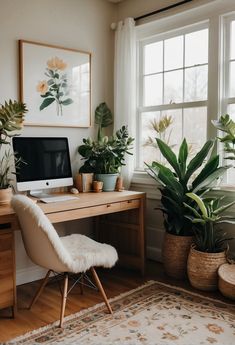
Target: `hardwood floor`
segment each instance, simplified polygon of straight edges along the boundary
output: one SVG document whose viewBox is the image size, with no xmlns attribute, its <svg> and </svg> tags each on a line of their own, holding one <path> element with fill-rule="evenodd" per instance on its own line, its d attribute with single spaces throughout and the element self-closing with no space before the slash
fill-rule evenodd
<svg viewBox="0 0 235 345">
<path fill-rule="evenodd" d="M 6 318 L 10 313 L 10 309 L 0 310 L 0 344 L 3 342 L 30 331 L 46 325 L 59 319 L 60 311 L 60 291 L 58 285 L 55 281 L 49 281 L 41 296 L 31 310 L 27 309 L 38 286 L 38 281 L 34 282 L 18 286 L 17 290 L 18 310 L 15 319 Z M 146 277 L 142 277 L 139 272 L 121 269 L 103 270 L 97 270 L 102 282 L 108 298 L 116 296 L 123 292 L 130 290 L 151 279 L 160 281 L 174 285 L 183 287 L 191 291 L 196 291 L 197 293 L 227 301 L 219 292 L 205 293 L 193 289 L 187 281 L 177 281 L 168 277 L 164 274 L 162 264 L 152 261 L 147 261 Z M 94 305 L 103 301 L 100 293 L 90 288 L 84 287 L 84 295 L 81 295 L 79 286 L 76 286 L 69 295 L 68 298 L 65 312 L 65 316 L 79 311 Z"/>
</svg>

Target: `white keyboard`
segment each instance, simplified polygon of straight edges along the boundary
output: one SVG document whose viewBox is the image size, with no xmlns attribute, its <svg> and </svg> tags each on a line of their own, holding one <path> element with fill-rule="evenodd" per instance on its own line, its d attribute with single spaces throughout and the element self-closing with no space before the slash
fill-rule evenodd
<svg viewBox="0 0 235 345">
<path fill-rule="evenodd" d="M 40 198 L 40 201 L 45 202 L 43 203 L 48 203 L 61 202 L 73 200 L 77 200 L 80 198 L 73 196 L 67 195 L 64 195 L 60 196 L 51 196 L 43 198 Z"/>
</svg>

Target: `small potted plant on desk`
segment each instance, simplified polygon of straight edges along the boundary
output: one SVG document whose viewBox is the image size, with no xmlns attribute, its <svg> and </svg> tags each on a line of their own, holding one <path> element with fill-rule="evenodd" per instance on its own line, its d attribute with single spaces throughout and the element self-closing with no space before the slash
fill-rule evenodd
<svg viewBox="0 0 235 345">
<path fill-rule="evenodd" d="M 97 140 L 92 140 L 91 138 L 83 139 L 83 145 L 79 146 L 78 151 L 85 161 L 84 165 L 79 170 L 80 173 L 94 173 L 97 180 L 103 182 L 103 191 L 111 191 L 115 190 L 116 182 L 121 166 L 125 165 L 125 154 L 133 154 L 128 151 L 132 148 L 133 138 L 129 136 L 127 126 L 122 126 L 122 128 L 116 131 L 115 135 L 109 136 L 104 136 L 102 129 L 112 123 L 112 115 L 105 103 L 101 103 L 96 109 L 95 116 L 95 123 L 99 125 L 98 130 Z"/>
<path fill-rule="evenodd" d="M 11 133 L 15 131 L 21 130 L 23 125 L 24 115 L 27 111 L 26 106 L 24 103 L 9 100 L 9 102 L 5 102 L 5 104 L 0 106 L 0 205 L 9 203 L 12 195 L 12 190 L 11 186 L 13 169 L 13 165 L 15 165 L 16 173 L 22 161 L 21 158 L 14 154 L 10 148 L 6 148 L 10 146 L 10 138 L 16 135 Z"/>
<path fill-rule="evenodd" d="M 208 140 L 197 154 L 188 162 L 188 145 L 185 139 L 182 142 L 177 156 L 173 151 L 170 146 L 160 139 L 156 138 L 159 149 L 166 162 L 166 166 L 154 160 L 151 165 L 146 164 L 148 168 L 147 172 L 157 181 L 159 189 L 161 193 L 161 207 L 159 208 L 163 213 L 164 219 L 165 235 L 163 243 L 162 255 L 165 272 L 170 276 L 177 279 L 182 279 L 186 277 L 187 271 L 187 261 L 188 255 L 193 238 L 192 223 L 185 215 L 191 215 L 192 211 L 184 205 L 190 200 L 187 193 L 193 192 L 198 195 L 202 195 L 212 187 L 220 176 L 224 174 L 228 167 L 219 167 L 219 155 L 214 155 L 205 163 L 206 158 L 212 149 L 214 144 L 214 140 Z"/>
<path fill-rule="evenodd" d="M 194 226 L 193 229 L 195 235 L 193 243 L 189 254 L 187 267 L 188 273 L 188 277 L 192 286 L 201 290 L 210 291 L 217 289 L 218 277 L 217 272 L 220 265 L 226 263 L 226 243 L 233 238 L 226 238 L 226 234 L 223 230 L 219 228 L 219 224 L 225 222 L 235 224 L 235 218 L 223 215 L 225 210 L 226 210 L 235 204 L 235 201 L 225 205 L 220 205 L 223 198 L 202 198 L 193 193 L 188 193 L 187 196 L 194 202 L 190 204 L 184 204 L 193 214 L 184 216 L 189 219 Z"/>
</svg>

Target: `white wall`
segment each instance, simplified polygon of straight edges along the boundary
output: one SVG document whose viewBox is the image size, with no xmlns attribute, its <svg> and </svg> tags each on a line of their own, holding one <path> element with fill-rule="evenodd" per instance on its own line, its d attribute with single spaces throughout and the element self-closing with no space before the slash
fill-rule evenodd
<svg viewBox="0 0 235 345">
<path fill-rule="evenodd" d="M 19 94 L 18 53 L 18 40 L 21 39 L 34 41 L 92 52 L 92 67 L 91 71 L 92 87 L 92 124 L 95 107 L 102 101 L 106 101 L 109 106 L 113 108 L 113 33 L 110 29 L 110 23 L 116 20 L 116 9 L 115 5 L 104 0 L 5 0 L 0 0 L 0 83 L 0 104 L 9 99 L 17 99 Z M 26 126 L 21 133 L 27 136 L 67 136 L 69 140 L 73 172 L 77 171 L 81 161 L 76 153 L 77 148 L 83 137 L 92 136 L 94 132 L 94 126 L 88 129 L 75 128 L 31 127 Z M 19 232 L 16 236 L 16 248 L 17 282 L 21 283 L 41 277 L 41 270 L 35 270 L 26 255 L 21 240 Z M 78 227 L 84 229 L 88 227 L 87 222 L 83 221 Z M 64 233 L 64 227 L 59 224 L 60 232 Z M 77 225 L 73 224 L 69 225 L 74 229 Z"/>
</svg>

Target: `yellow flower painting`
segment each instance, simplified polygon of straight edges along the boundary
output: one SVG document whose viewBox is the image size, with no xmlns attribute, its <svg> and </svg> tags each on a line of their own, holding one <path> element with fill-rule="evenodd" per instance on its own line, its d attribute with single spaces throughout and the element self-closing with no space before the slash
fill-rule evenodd
<svg viewBox="0 0 235 345">
<path fill-rule="evenodd" d="M 46 70 L 44 74 L 48 78 L 45 80 L 39 81 L 36 87 L 37 92 L 40 93 L 40 97 L 44 99 L 41 104 L 39 109 L 41 111 L 53 103 L 55 103 L 58 117 L 63 115 L 63 106 L 67 106 L 73 103 L 72 98 L 68 97 L 69 93 L 69 88 L 67 74 L 62 72 L 67 69 L 67 64 L 63 60 L 56 56 L 48 60 L 46 64 L 47 64 Z"/>
</svg>

